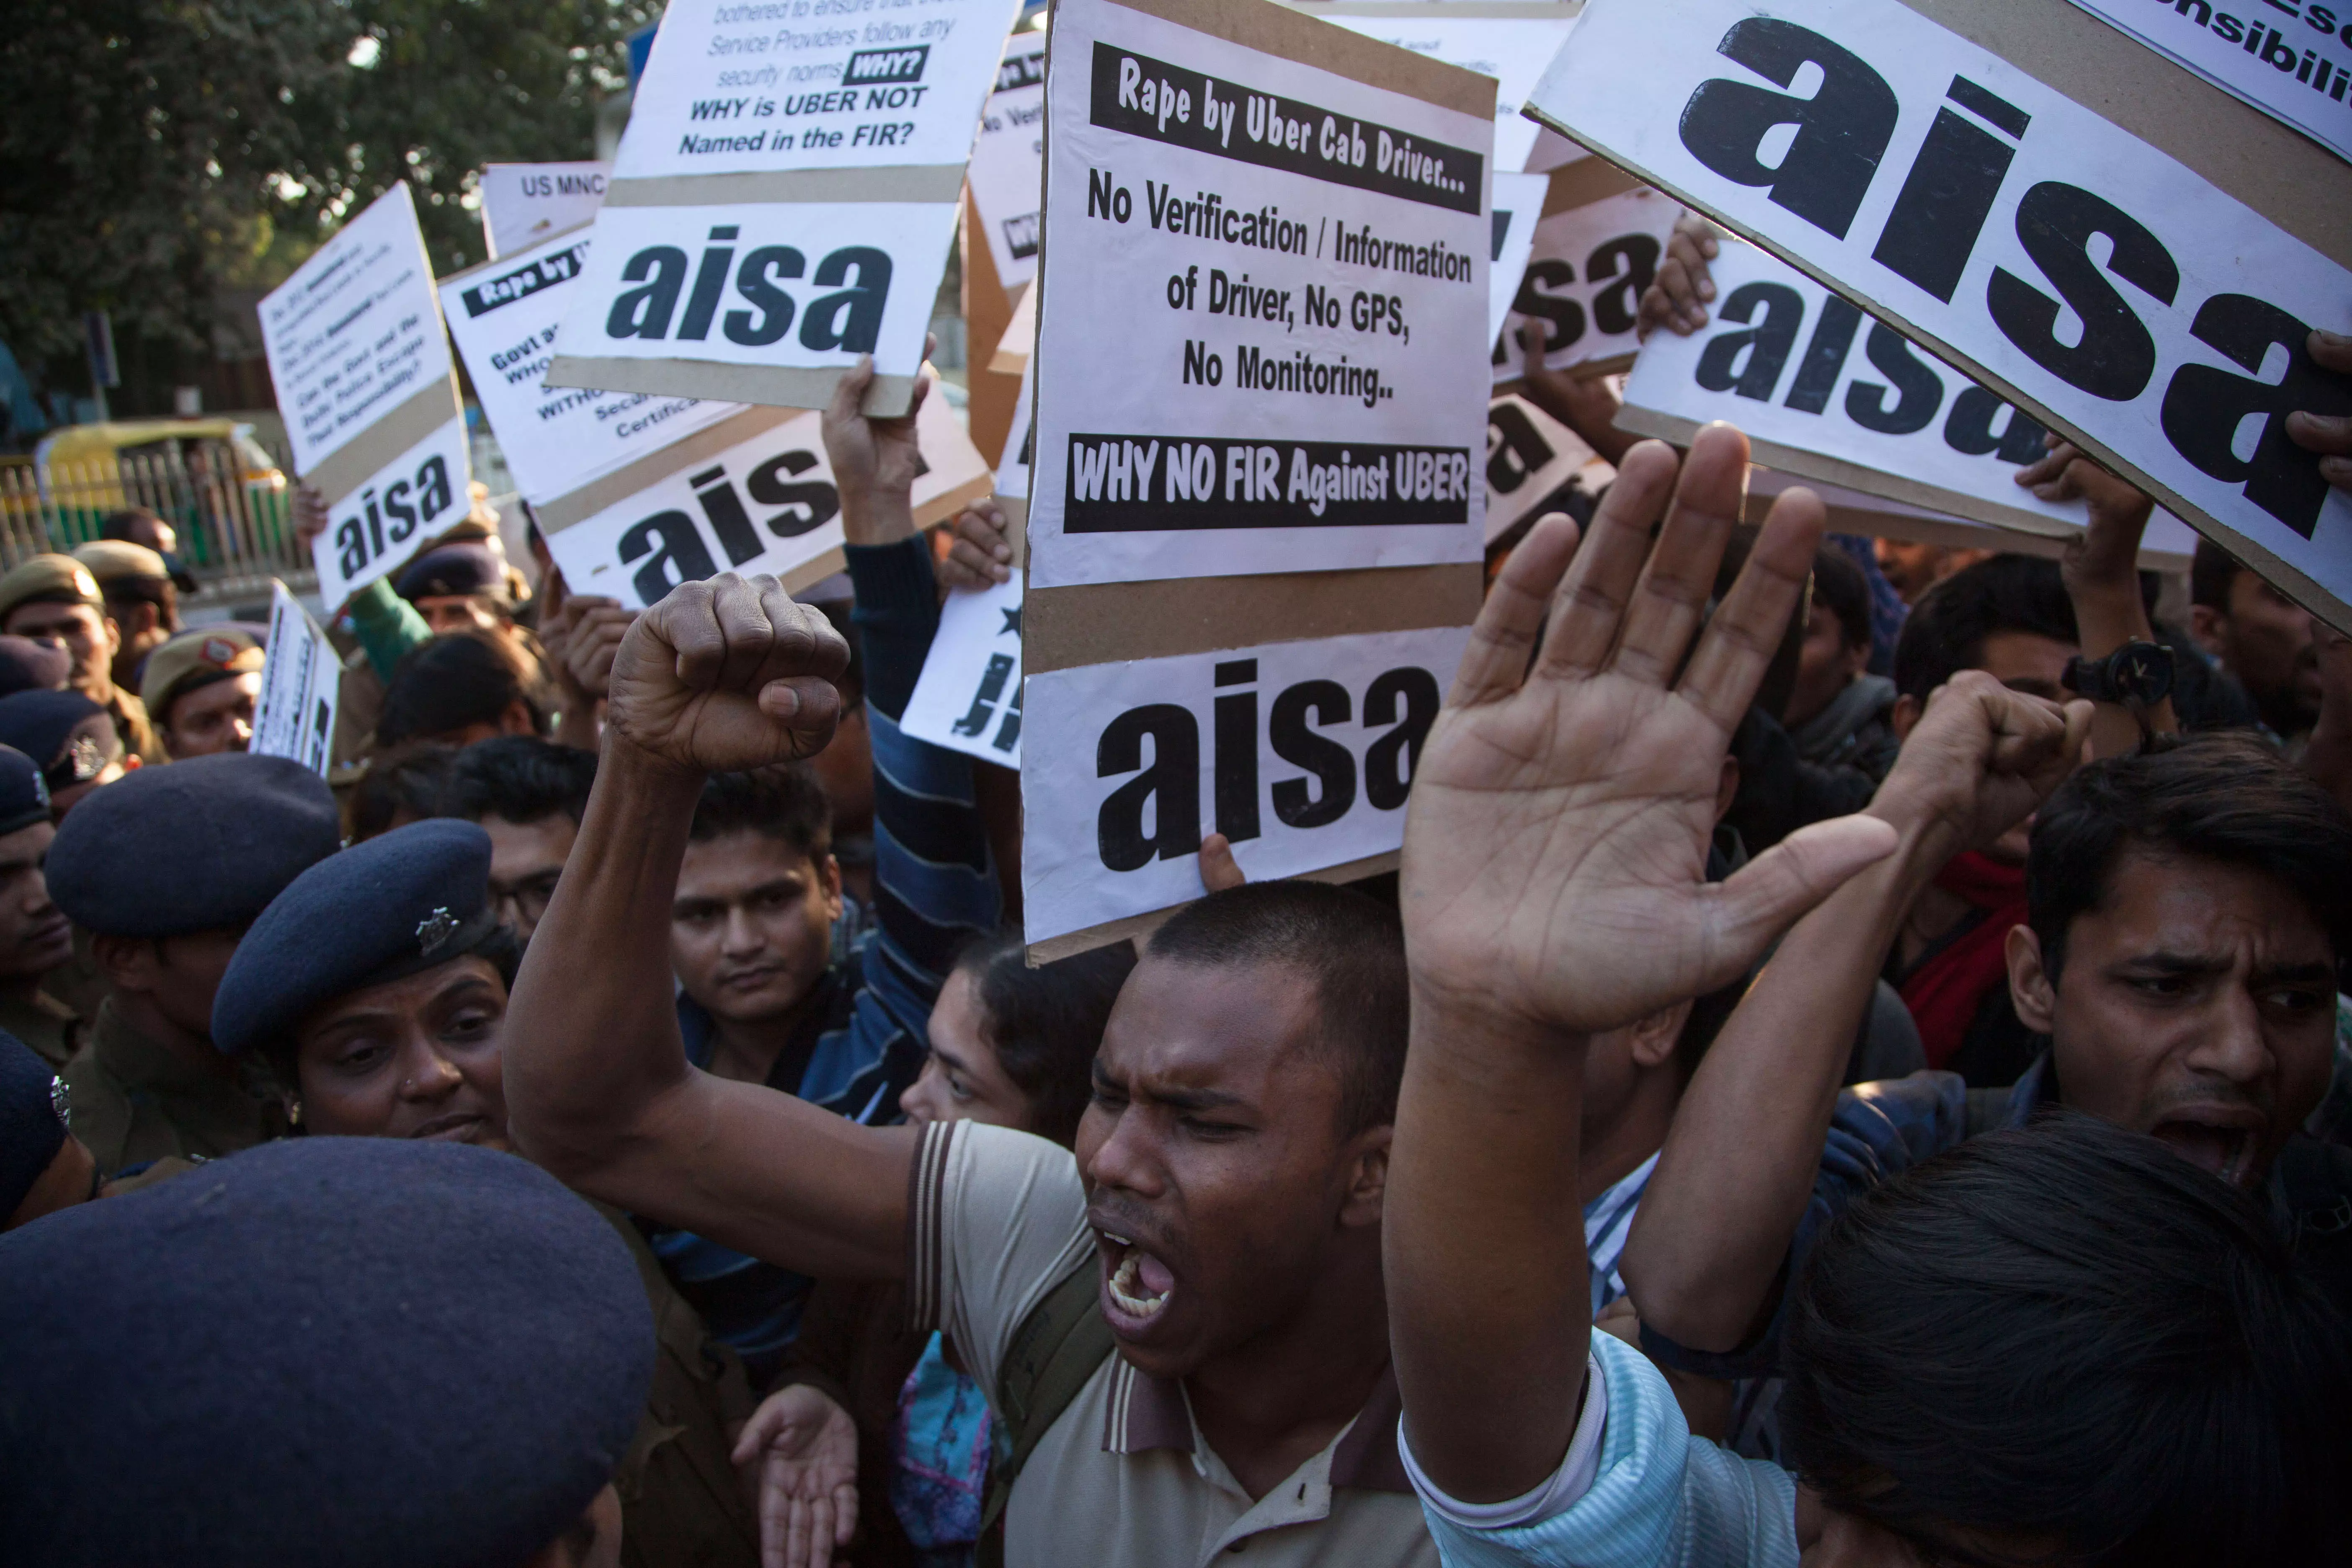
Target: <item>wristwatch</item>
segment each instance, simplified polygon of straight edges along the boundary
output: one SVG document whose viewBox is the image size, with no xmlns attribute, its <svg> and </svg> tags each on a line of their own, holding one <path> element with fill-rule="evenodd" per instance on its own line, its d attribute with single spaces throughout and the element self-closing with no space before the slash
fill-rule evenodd
<svg viewBox="0 0 2352 1568">
<path fill-rule="evenodd" d="M 2170 695 L 2175 680 L 2174 655 L 2168 647 L 2136 638 L 2103 658 L 2092 659 L 2077 656 L 2069 661 L 2060 679 L 2064 689 L 2093 700 L 2118 704 L 2139 714 L 2165 700 Z"/>
</svg>

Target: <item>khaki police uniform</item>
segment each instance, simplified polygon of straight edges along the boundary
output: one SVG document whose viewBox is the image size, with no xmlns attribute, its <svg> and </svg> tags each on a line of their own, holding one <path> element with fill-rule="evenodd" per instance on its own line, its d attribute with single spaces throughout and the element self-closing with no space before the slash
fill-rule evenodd
<svg viewBox="0 0 2352 1568">
<path fill-rule="evenodd" d="M 128 1026 L 111 998 L 101 1005 L 89 1032 L 88 1045 L 61 1072 L 70 1097 L 70 1130 L 89 1150 L 103 1176 L 167 1156 L 195 1160 L 228 1155 L 279 1135 L 286 1130 L 282 1111 L 265 1084 L 241 1065 L 229 1073 L 196 1066 Z"/>
</svg>

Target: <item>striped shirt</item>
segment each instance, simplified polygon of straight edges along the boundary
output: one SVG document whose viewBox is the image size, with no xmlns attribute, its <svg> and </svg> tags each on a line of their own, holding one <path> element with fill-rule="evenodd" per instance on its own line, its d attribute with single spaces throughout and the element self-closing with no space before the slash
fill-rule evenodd
<svg viewBox="0 0 2352 1568">
<path fill-rule="evenodd" d="M 1592 1314 L 1596 1319 L 1607 1306 L 1628 1293 L 1620 1269 L 1621 1258 L 1640 1202 L 1660 1157 L 1655 1152 L 1632 1172 L 1582 1206 L 1583 1221 L 1587 1241 Z"/>
</svg>

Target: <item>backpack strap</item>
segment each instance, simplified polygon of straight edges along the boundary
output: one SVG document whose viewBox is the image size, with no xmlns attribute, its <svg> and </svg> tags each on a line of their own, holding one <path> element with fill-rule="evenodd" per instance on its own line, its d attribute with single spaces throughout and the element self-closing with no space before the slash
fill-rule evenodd
<svg viewBox="0 0 2352 1568">
<path fill-rule="evenodd" d="M 1014 1483 L 1034 1447 L 1116 1348 L 1112 1332 L 1098 1310 L 1097 1260 L 1090 1249 L 1072 1270 L 1057 1280 L 1017 1326 L 999 1369 L 996 1412 L 1003 1427 L 997 1452 L 1006 1457 L 990 1468 L 976 1554 L 979 1568 L 1000 1568 L 1004 1559 L 1003 1514 Z"/>
</svg>

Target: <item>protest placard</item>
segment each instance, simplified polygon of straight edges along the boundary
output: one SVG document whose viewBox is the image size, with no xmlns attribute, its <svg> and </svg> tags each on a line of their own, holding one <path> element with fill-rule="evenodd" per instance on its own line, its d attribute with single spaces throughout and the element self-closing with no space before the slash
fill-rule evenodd
<svg viewBox="0 0 2352 1568">
<path fill-rule="evenodd" d="M 1497 82 L 1493 163 L 1498 173 L 1528 170 L 1541 128 L 1520 112 L 1526 98 L 1573 26 L 1578 6 L 1547 0 L 1504 0 L 1501 4 L 1452 2 L 1403 6 L 1377 0 L 1343 0 L 1339 5 L 1303 0 L 1298 8 L 1361 35 L 1495 79 Z"/>
<path fill-rule="evenodd" d="M 1140 10 L 1102 0 L 1066 0 L 1057 8 L 1049 68 L 1047 240 L 1041 271 L 1030 545 L 1034 585 L 1477 560 L 1484 488 L 1471 484 L 1485 384 L 1491 81 L 1296 15 L 1223 3 Z M 1296 54 L 1204 30 L 1223 20 L 1280 15 L 1322 41 Z M 1372 80 L 1334 68 L 1340 39 L 1375 52 Z M 1402 89 L 1416 73 L 1444 73 L 1433 97 Z"/>
<path fill-rule="evenodd" d="M 2063 537 L 2078 531 L 2087 521 L 2086 503 L 2042 501 L 2012 481 L 2017 469 L 2045 456 L 2044 428 L 2032 418 L 1913 347 L 1901 334 L 1759 248 L 1729 240 L 1713 264 L 1717 297 L 1707 325 L 1687 338 L 1660 330 L 1644 344 L 1626 384 L 1619 427 L 1686 446 L 1700 426 L 1715 419 L 1734 423 L 1748 435 L 1757 463 L 2001 526 Z"/>
<path fill-rule="evenodd" d="M 577 293 L 592 237 L 580 227 L 443 279 L 438 286 L 444 314 L 484 412 L 522 497 L 540 507 L 606 474 L 739 413 L 742 405 L 628 392 L 604 392 L 549 385 L 544 380 L 564 316 Z"/>
<path fill-rule="evenodd" d="M 1759 468 L 1750 469 L 1743 521 L 1760 524 L 1768 515 L 1772 500 L 1790 488 L 1802 487 L 1813 492 L 1826 506 L 1830 532 L 1911 542 L 1955 549 L 1969 549 L 2062 559 L 2070 539 L 2010 530 L 1810 478 Z M 2137 563 L 2142 571 L 2188 572 L 2199 537 L 2195 531 L 2170 514 L 2158 509 L 2146 525 Z"/>
<path fill-rule="evenodd" d="M 1508 533 L 1529 511 L 1581 472 L 1588 476 L 1588 489 L 1595 493 L 1613 478 L 1614 470 L 1572 431 L 1521 395 L 1506 395 L 1490 403 L 1486 474 L 1488 495 L 1486 518 L 1486 542 L 1490 545 Z"/>
<path fill-rule="evenodd" d="M 1023 374 L 1034 350 L 1037 327 L 1037 290 L 1034 279 L 1014 296 L 1012 312 L 987 368 L 995 374 Z"/>
<path fill-rule="evenodd" d="M 752 407 L 572 492 L 536 512 L 551 553 L 573 592 L 609 596 L 634 609 L 656 602 L 679 584 L 729 572 L 773 574 L 793 592 L 843 569 L 839 497 L 824 451 L 820 414 Z M 916 520 L 922 526 L 942 521 L 990 489 L 990 470 L 942 396 L 926 396 L 916 424 L 925 467 L 912 491 Z"/>
<path fill-rule="evenodd" d="M 1549 181 L 1543 174 L 1496 173 L 1492 177 L 1491 239 L 1488 315 L 1489 341 L 1498 340 L 1531 256 Z"/>
<path fill-rule="evenodd" d="M 929 0 L 919 7 L 809 7 L 800 0 L 672 0 L 639 79 L 579 292 L 546 378 L 555 384 L 801 407 L 823 406 L 842 372 L 870 353 L 878 370 L 866 412 L 898 416 L 908 407 L 959 215 L 965 166 L 1019 0 Z"/>
<path fill-rule="evenodd" d="M 2305 0 L 2263 0 L 2247 6 L 2252 19 L 2241 19 L 2202 0 L 2151 5 L 2116 0 L 2075 0 L 2083 8 L 2261 110 L 2352 159 L 2352 41 L 2344 35 L 2352 16 Z"/>
<path fill-rule="evenodd" d="M 331 523 L 312 546 L 321 598 L 331 611 L 339 610 L 353 591 L 397 567 L 465 515 L 469 504 L 467 446 L 451 361 L 409 186 L 399 183 L 319 247 L 285 283 L 263 298 L 258 311 L 270 374 L 299 475 L 325 497 Z"/>
<path fill-rule="evenodd" d="M 1496 385 L 1514 384 L 1525 374 L 1526 351 L 1519 338 L 1527 321 L 1542 324 L 1546 368 L 1584 377 L 1625 370 L 1639 347 L 1637 323 L 1640 297 L 1650 284 L 1681 207 L 1600 159 L 1587 159 L 1551 174 L 1529 257 L 1500 331 L 1491 338 L 1491 374 Z"/>
<path fill-rule="evenodd" d="M 2334 154 L 2063 0 L 1822 0 L 1797 20 L 1758 16 L 1745 0 L 1689 0 L 1666 26 L 1638 0 L 1593 0 L 1530 101 L 1533 113 L 1806 270 L 2126 477 L 2327 621 L 2352 627 L 2352 495 L 2332 489 L 2284 428 L 2290 410 L 2352 414 L 2352 378 L 2321 368 L 2307 353 L 2309 330 L 2352 328 L 2352 172 Z"/>
<path fill-rule="evenodd" d="M 1026 501 L 1030 492 L 1030 475 L 1033 443 L 1033 395 L 1034 384 L 1029 367 L 1024 365 L 1005 447 L 996 469 L 994 489 L 996 496 Z"/>
<path fill-rule="evenodd" d="M 950 594 L 941 606 L 940 623 L 914 690 L 900 719 L 900 729 L 909 736 L 1003 765 L 1018 768 L 1023 711 L 1021 622 L 1024 583 L 1017 572 L 1007 583 L 984 589 L 959 589 Z"/>
<path fill-rule="evenodd" d="M 478 189 L 488 254 L 492 260 L 513 254 L 554 235 L 591 222 L 604 199 L 612 165 L 601 161 L 532 163 L 489 163 L 481 174 Z"/>
<path fill-rule="evenodd" d="M 1257 880 L 1360 865 L 1395 850 L 1402 842 L 1402 810 L 1421 747 L 1468 640 L 1463 626 L 1262 645 L 1031 675 L 1024 714 L 1034 763 L 1024 772 L 1024 816 L 1055 828 L 1024 836 L 1023 862 L 1026 937 L 1050 953 L 1054 939 L 1195 899 L 1202 891 L 1195 856 L 1205 833 L 1224 833 L 1246 875 Z"/>
<path fill-rule="evenodd" d="M 341 662 L 328 636 L 283 583 L 275 580 L 260 691 L 256 700 L 249 752 L 293 760 L 325 777 L 332 766 L 331 746 L 340 691 Z"/>
<path fill-rule="evenodd" d="M 1044 99 L 1045 33 L 1032 29 L 1016 33 L 1008 40 L 994 88 L 987 99 L 966 177 L 999 283 L 1009 295 L 1034 278 L 1039 247 L 1044 162 Z"/>
</svg>

